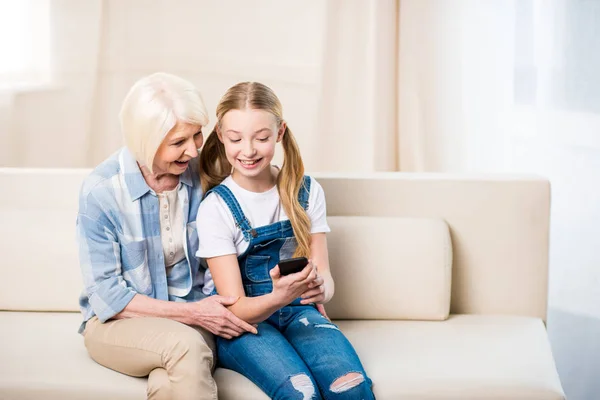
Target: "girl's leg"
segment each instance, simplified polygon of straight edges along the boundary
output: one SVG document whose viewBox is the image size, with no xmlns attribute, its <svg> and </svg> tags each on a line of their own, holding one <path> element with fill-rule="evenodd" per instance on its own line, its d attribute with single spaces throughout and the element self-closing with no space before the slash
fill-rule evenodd
<svg viewBox="0 0 600 400">
<path fill-rule="evenodd" d="M 224 368 L 233 370 L 245 376 L 258 386 L 272 399 L 291 400 L 297 399 L 304 400 L 321 399 L 318 388 L 308 368 L 294 349 L 278 330 L 268 323 L 264 322 L 258 325 L 258 334 L 256 335 L 246 333 L 239 337 L 229 340 L 217 337 L 218 365 Z"/>
<path fill-rule="evenodd" d="M 375 399 L 371 388 L 372 384 L 365 371 L 352 345 L 339 329 L 312 307 L 286 307 L 292 309 L 289 323 L 283 333 L 288 340 L 294 347 L 309 368 L 320 389 L 322 397 L 326 399 Z"/>
</svg>

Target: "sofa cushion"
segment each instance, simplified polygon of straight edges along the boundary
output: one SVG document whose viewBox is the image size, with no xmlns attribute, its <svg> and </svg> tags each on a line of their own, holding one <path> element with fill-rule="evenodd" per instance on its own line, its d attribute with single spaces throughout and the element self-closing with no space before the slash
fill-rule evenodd
<svg viewBox="0 0 600 400">
<path fill-rule="evenodd" d="M 337 321 L 340 327 L 354 345 L 373 383 L 377 399 L 436 400 L 502 399 L 558 400 L 563 398 L 543 323 L 536 318 L 500 316 L 452 315 L 447 321 Z M 49 400 L 90 399 L 141 400 L 145 398 L 146 379 L 126 376 L 98 365 L 88 357 L 81 336 L 76 333 L 81 317 L 75 313 L 42 313 L 0 312 L 2 339 L 0 346 L 0 398 L 4 400 L 30 400 L 42 398 Z M 257 387 L 240 375 L 232 371 L 217 369 L 215 374 L 221 400 L 264 400 L 268 399 Z"/>
<path fill-rule="evenodd" d="M 335 295 L 327 307 L 328 314 L 335 319 L 384 319 L 443 320 L 448 317 L 450 306 L 452 271 L 452 250 L 449 229 L 444 220 L 431 218 L 365 217 L 336 216 L 327 218 L 332 232 L 327 236 L 331 270 L 335 283 Z"/>
<path fill-rule="evenodd" d="M 448 227 L 442 220 L 422 218 L 331 217 L 327 218 L 332 230 L 328 237 L 331 267 L 336 283 L 336 293 L 328 308 L 330 315 L 337 319 L 408 319 L 441 320 L 447 317 L 450 303 L 452 254 Z M 18 204 L 10 203 L 7 208 L 0 207 L 0 234 L 8 251 L 3 254 L 4 262 L 0 264 L 0 309 L 34 311 L 78 311 L 77 299 L 82 287 L 81 275 L 78 264 L 75 236 L 76 203 L 77 193 L 73 192 L 71 201 L 64 204 L 55 199 L 51 212 L 38 201 L 32 201 L 28 198 Z M 27 295 L 23 295 L 22 284 L 27 284 Z"/>
<path fill-rule="evenodd" d="M 79 188 L 83 174 L 57 174 L 51 170 L 32 173 L 25 169 L 4 174 L 0 173 L 0 181 L 11 195 L 0 198 L 0 233 L 2 253 L 2 262 L 0 262 L 0 310 L 65 311 L 79 311 L 78 299 L 82 286 L 82 279 L 79 267 L 75 230 Z"/>
<path fill-rule="evenodd" d="M 82 317 L 79 313 L 0 312 L 0 326 L 2 326 L 2 341 L 0 341 L 0 373 L 0 400 L 32 400 L 37 399 L 54 400 L 85 399 L 94 400 L 109 399 L 113 400 L 146 399 L 146 379 L 129 377 L 96 364 L 88 355 L 81 335 L 76 333 Z"/>
</svg>

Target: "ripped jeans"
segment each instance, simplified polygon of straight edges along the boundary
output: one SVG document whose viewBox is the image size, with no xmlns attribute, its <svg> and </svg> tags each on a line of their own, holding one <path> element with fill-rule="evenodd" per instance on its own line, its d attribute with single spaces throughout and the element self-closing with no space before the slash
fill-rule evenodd
<svg viewBox="0 0 600 400">
<path fill-rule="evenodd" d="M 334 399 L 370 400 L 374 398 L 369 379 L 352 345 L 338 328 L 324 317 L 313 306 L 291 305 L 282 308 L 266 320 L 258 325 L 258 335 L 246 334 L 231 340 L 217 338 L 218 360 L 219 366 L 233 370 L 247 377 L 264 391 L 270 398 L 283 400 Z"/>
</svg>

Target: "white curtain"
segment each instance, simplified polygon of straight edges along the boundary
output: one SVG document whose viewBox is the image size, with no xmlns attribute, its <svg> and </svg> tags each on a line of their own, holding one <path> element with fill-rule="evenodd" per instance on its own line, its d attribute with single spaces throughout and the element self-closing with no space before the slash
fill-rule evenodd
<svg viewBox="0 0 600 400">
<path fill-rule="evenodd" d="M 319 162 L 313 169 L 329 171 L 351 171 L 396 170 L 398 161 L 396 151 L 396 105 L 397 89 L 396 78 L 397 24 L 397 0 L 364 0 L 358 1 L 328 0 L 326 13 L 324 53 L 322 62 L 323 70 L 317 129 L 315 133 L 318 137 L 319 146 L 309 150 L 319 153 Z"/>
<path fill-rule="evenodd" d="M 474 0 L 374 0 L 354 1 L 328 0 L 318 134 L 322 144 L 320 169 L 342 171 L 462 171 L 485 165 L 491 168 L 502 160 L 495 156 L 472 151 L 479 146 L 499 147 L 512 94 L 512 81 L 514 2 L 509 0 L 478 1 Z M 330 149 L 337 149 L 333 156 Z"/>
<path fill-rule="evenodd" d="M 573 123 L 579 127 L 568 136 L 594 146 L 598 124 L 599 89 L 597 85 L 600 53 L 596 43 L 599 1 L 537 0 L 375 0 L 353 1 L 330 0 L 327 9 L 319 124 L 317 134 L 322 144 L 321 168 L 335 170 L 482 171 L 513 170 L 523 167 L 518 151 L 521 138 L 544 133 L 565 141 L 564 129 Z M 329 154 L 330 149 L 339 149 L 338 156 Z"/>
<path fill-rule="evenodd" d="M 600 127 L 600 40 L 597 31 L 600 24 L 600 1 L 543 0 L 400 0 L 399 47 L 398 127 L 400 170 L 437 171 L 539 171 L 540 157 L 529 157 L 524 153 L 534 140 L 598 148 L 599 142 L 597 133 Z"/>
<path fill-rule="evenodd" d="M 379 68 L 375 74 L 367 65 L 385 65 L 390 56 L 378 54 L 369 27 L 374 27 L 373 13 L 379 6 L 374 3 L 340 2 L 329 16 L 331 28 L 341 23 L 347 30 L 334 29 L 329 34 L 328 48 L 336 51 L 333 69 L 324 75 L 323 120 L 321 135 L 335 134 L 323 148 L 329 149 L 345 140 L 354 142 L 343 149 L 353 149 L 353 154 L 343 153 L 332 157 L 348 157 L 362 168 L 375 168 L 374 155 L 379 144 L 394 149 L 397 169 L 403 171 L 534 173 L 549 178 L 552 186 L 549 315 L 548 328 L 561 379 L 568 397 L 577 400 L 596 398 L 600 389 L 597 382 L 600 324 L 600 255 L 599 249 L 600 225 L 600 48 L 600 1 L 547 0 L 399 0 L 396 34 L 388 27 L 389 15 L 381 19 L 384 28 L 379 34 L 396 36 L 383 38 L 383 43 L 397 41 L 396 69 Z M 383 91 L 389 96 L 376 97 L 374 106 L 387 111 L 377 101 L 392 101 L 397 113 L 366 113 L 381 82 L 388 82 L 396 89 Z M 332 167 L 351 170 L 352 164 L 328 161 Z"/>
<path fill-rule="evenodd" d="M 491 169 L 502 162 L 501 156 L 493 152 L 501 146 L 507 114 L 512 101 L 514 2 L 509 0 L 478 1 L 474 0 L 400 0 L 398 71 L 399 79 L 398 124 L 400 171 L 457 171 Z"/>
</svg>

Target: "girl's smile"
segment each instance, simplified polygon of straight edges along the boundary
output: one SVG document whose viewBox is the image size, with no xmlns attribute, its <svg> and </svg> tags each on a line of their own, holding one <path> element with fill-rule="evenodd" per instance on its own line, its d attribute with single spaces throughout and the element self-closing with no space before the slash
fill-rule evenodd
<svg viewBox="0 0 600 400">
<path fill-rule="evenodd" d="M 223 116 L 219 128 L 219 139 L 224 145 L 227 160 L 233 167 L 232 178 L 241 186 L 248 190 L 261 192 L 269 189 L 275 184 L 271 171 L 271 162 L 274 156 L 276 144 L 281 140 L 285 127 L 285 123 L 278 125 L 274 116 L 269 112 L 263 110 L 249 109 L 231 110 Z"/>
</svg>

